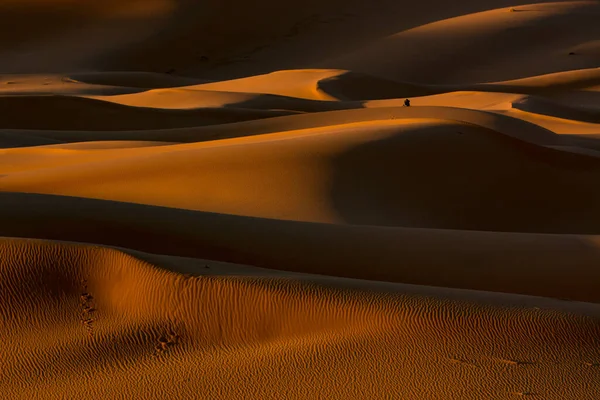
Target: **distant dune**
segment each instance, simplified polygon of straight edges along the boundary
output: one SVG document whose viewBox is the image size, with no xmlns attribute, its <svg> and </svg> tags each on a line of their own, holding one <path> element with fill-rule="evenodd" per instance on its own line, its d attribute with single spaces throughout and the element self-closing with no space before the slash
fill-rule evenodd
<svg viewBox="0 0 600 400">
<path fill-rule="evenodd" d="M 311 0 L 297 3 L 175 0 L 85 2 L 72 0 L 0 0 L 0 365 L 0 393 L 10 399 L 190 399 L 597 399 L 600 383 L 600 1 L 527 2 L 515 0 L 441 2 Z"/>
</svg>

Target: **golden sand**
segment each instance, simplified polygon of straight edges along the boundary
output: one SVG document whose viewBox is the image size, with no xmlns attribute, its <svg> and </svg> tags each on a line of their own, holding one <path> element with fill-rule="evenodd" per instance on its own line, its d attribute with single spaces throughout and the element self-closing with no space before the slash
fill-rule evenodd
<svg viewBox="0 0 600 400">
<path fill-rule="evenodd" d="M 475 399 L 598 399 L 600 383 L 600 7 L 599 1 L 528 2 L 495 0 L 477 2 L 308 0 L 300 3 L 160 0 L 148 1 L 0 0 L 0 398 L 31 399 Z"/>
</svg>

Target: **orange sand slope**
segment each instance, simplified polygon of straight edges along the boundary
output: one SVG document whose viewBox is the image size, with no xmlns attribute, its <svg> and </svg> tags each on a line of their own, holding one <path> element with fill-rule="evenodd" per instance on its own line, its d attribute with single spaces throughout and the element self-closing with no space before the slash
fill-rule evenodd
<svg viewBox="0 0 600 400">
<path fill-rule="evenodd" d="M 278 273 L 243 266 L 191 259 L 158 257 L 111 248 L 4 238 L 0 243 L 0 270 L 3 349 L 1 361 L 4 393 L 22 398 L 65 393 L 77 398 L 157 397 L 184 398 L 254 398 L 309 397 L 317 393 L 325 398 L 372 398 L 392 396 L 399 398 L 510 398 L 529 394 L 553 398 L 582 398 L 598 390 L 599 308 L 586 304 L 512 295 L 486 295 L 476 292 L 364 281 L 302 274 Z M 571 385 L 563 386 L 565 374 L 571 378 Z"/>
<path fill-rule="evenodd" d="M 0 125 L 0 393 L 7 398 L 280 399 L 597 399 L 600 387 L 600 1 L 528 2 L 516 0 L 465 1 L 309 0 L 301 3 L 167 0 L 85 2 L 73 0 L 0 0 Z"/>
</svg>

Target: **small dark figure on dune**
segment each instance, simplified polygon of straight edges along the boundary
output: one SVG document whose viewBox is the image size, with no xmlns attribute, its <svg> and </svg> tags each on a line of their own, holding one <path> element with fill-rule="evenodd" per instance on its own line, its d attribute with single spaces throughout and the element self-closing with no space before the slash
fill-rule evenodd
<svg viewBox="0 0 600 400">
<path fill-rule="evenodd" d="M 406 107 L 410 107 L 410 100 L 408 99 L 407 98 L 404 102 L 404 106 Z"/>
</svg>

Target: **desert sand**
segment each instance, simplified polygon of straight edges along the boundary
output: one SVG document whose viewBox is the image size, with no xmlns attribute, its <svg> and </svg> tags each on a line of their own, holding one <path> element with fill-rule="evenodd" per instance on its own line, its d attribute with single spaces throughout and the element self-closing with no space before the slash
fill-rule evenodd
<svg viewBox="0 0 600 400">
<path fill-rule="evenodd" d="M 529 2 L 516 0 L 465 1 L 329 0 L 294 2 L 257 1 L 138 0 L 90 2 L 79 0 L 0 0 L 0 398 L 15 399 L 574 399 L 598 399 L 600 391 L 600 22 L 600 1 Z"/>
</svg>

